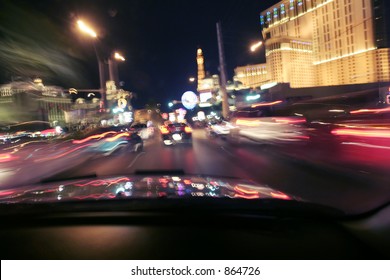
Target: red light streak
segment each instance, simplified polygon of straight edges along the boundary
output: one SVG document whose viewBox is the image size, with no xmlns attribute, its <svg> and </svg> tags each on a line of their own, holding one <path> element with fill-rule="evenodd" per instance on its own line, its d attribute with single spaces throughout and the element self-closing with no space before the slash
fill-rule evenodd
<svg viewBox="0 0 390 280">
<path fill-rule="evenodd" d="M 305 119 L 299 118 L 300 119 L 294 118 L 274 118 L 272 119 L 278 123 L 287 124 L 298 124 L 305 123 L 306 121 Z"/>
<path fill-rule="evenodd" d="M 0 191 L 0 196 L 7 196 L 11 195 L 15 193 L 15 191 L 2 191 L 1 193 Z"/>
<path fill-rule="evenodd" d="M 276 198 L 286 200 L 291 200 L 291 199 L 288 195 L 281 193 L 275 193 L 271 192 L 271 196 L 274 198 Z"/>
<path fill-rule="evenodd" d="M 276 102 L 264 103 L 260 103 L 254 104 L 250 107 L 252 108 L 255 108 L 268 106 L 272 106 L 277 105 L 283 103 L 283 101 L 274 101 Z"/>
<path fill-rule="evenodd" d="M 109 185 L 114 184 L 125 181 L 129 181 L 131 179 L 127 178 L 119 178 L 121 179 L 109 180 L 96 180 L 89 182 L 85 184 L 75 184 L 76 187 L 81 187 L 92 186 L 96 187 L 104 185 Z"/>
<path fill-rule="evenodd" d="M 117 132 L 111 131 L 109 132 L 104 133 L 100 134 L 97 134 L 86 138 L 81 140 L 74 140 L 73 143 L 76 144 L 82 144 L 91 140 L 95 139 L 99 139 L 103 138 L 108 135 L 110 134 L 114 134 Z"/>
<path fill-rule="evenodd" d="M 123 133 L 121 133 L 116 135 L 113 137 L 109 138 L 104 141 L 108 142 L 113 142 L 121 138 L 121 137 L 125 137 L 131 135 L 127 132 Z"/>
<path fill-rule="evenodd" d="M 389 108 L 379 109 L 362 109 L 354 111 L 349 112 L 352 114 L 360 114 L 375 113 L 373 114 L 379 113 L 390 112 L 390 106 Z"/>
<path fill-rule="evenodd" d="M 238 186 L 237 185 L 234 189 L 236 192 L 247 195 L 258 195 L 258 192 L 256 191 L 245 189 L 242 188 Z"/>
<path fill-rule="evenodd" d="M 336 129 L 331 132 L 333 135 L 340 136 L 356 136 L 360 137 L 377 138 L 390 138 L 390 131 L 388 130 L 384 131 L 376 130 L 364 130 L 344 129 Z"/>
<path fill-rule="evenodd" d="M 17 158 L 16 157 L 11 155 L 12 154 L 8 154 L 9 153 L 5 154 L 0 154 L 0 162 L 8 162 L 13 160 Z"/>
</svg>

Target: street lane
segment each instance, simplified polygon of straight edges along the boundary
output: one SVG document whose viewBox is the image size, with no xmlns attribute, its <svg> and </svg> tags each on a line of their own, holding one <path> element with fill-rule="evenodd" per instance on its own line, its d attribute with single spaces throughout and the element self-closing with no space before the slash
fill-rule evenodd
<svg viewBox="0 0 390 280">
<path fill-rule="evenodd" d="M 222 176 L 233 177 L 252 180 L 272 187 L 291 195 L 313 202 L 345 209 L 360 209 L 369 210 L 377 206 L 379 202 L 384 204 L 390 201 L 389 183 L 386 179 L 365 174 L 359 172 L 349 173 L 323 169 L 295 159 L 287 157 L 276 148 L 249 142 L 244 142 L 236 147 L 221 139 L 209 139 L 203 130 L 194 130 L 193 145 L 184 144 L 166 148 L 158 137 L 145 142 L 145 151 L 141 153 L 117 153 L 108 157 L 103 157 L 89 160 L 80 165 L 73 168 L 61 175 L 65 177 L 76 177 L 94 174 L 98 176 L 115 175 L 129 175 L 141 171 L 155 171 L 163 176 L 164 171 L 183 170 L 186 174 Z"/>
</svg>

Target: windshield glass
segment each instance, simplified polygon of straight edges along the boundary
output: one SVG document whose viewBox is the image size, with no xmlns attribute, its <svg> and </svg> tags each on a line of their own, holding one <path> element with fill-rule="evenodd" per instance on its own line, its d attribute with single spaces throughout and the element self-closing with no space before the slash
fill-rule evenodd
<svg viewBox="0 0 390 280">
<path fill-rule="evenodd" d="M 146 197 L 156 199 L 165 194 L 186 199 L 206 196 L 229 203 L 229 198 L 248 200 L 294 200 L 334 208 L 348 215 L 366 213 L 390 203 L 390 67 L 390 14 L 387 1 L 361 1 L 233 0 L 217 1 L 195 0 L 117 0 L 19 1 L 3 0 L 0 5 L 0 62 L 2 66 L 0 74 L 0 203 L 44 202 L 61 203 L 58 197 L 72 199 L 85 195 L 93 199 L 99 197 L 114 199 L 130 190 L 130 186 L 137 185 L 137 195 L 126 198 Z M 116 178 L 127 178 L 126 182 L 111 188 Z M 37 191 L 52 194 L 33 198 Z M 98 185 L 92 192 L 88 187 Z M 132 176 L 148 174 L 141 178 Z"/>
</svg>

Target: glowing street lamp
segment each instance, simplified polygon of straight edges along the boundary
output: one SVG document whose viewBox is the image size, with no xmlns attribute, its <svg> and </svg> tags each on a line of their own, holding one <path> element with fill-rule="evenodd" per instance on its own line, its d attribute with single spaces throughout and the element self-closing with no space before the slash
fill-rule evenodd
<svg viewBox="0 0 390 280">
<path fill-rule="evenodd" d="M 262 43 L 264 42 L 260 41 L 259 42 L 251 46 L 250 50 L 252 51 L 250 52 L 254 52 L 264 44 Z"/>
<path fill-rule="evenodd" d="M 107 102 L 104 81 L 105 80 L 104 76 L 104 63 L 99 54 L 96 47 L 96 42 L 94 39 L 93 44 L 93 45 L 98 63 L 99 71 L 100 88 L 99 90 L 101 94 L 101 98 L 102 102 L 101 104 L 101 108 L 103 111 L 106 107 Z M 78 19 L 77 24 L 81 32 L 86 34 L 95 39 L 97 38 L 97 33 L 83 21 Z"/>
<path fill-rule="evenodd" d="M 189 82 L 193 83 L 194 82 L 197 80 L 193 77 L 190 77 L 189 80 Z"/>
<path fill-rule="evenodd" d="M 78 20 L 77 23 L 78 26 L 81 31 L 85 33 L 94 38 L 97 38 L 97 35 L 95 31 L 87 25 L 81 20 Z"/>
<path fill-rule="evenodd" d="M 126 61 L 126 60 L 122 55 L 117 52 L 114 54 L 114 58 L 117 60 L 124 61 Z"/>
</svg>

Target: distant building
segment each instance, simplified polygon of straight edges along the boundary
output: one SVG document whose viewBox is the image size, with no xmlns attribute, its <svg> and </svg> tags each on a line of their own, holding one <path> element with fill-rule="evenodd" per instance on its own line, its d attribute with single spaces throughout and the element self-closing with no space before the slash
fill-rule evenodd
<svg viewBox="0 0 390 280">
<path fill-rule="evenodd" d="M 241 82 L 243 87 L 252 88 L 258 88 L 263 85 L 269 82 L 270 81 L 270 77 L 267 70 L 267 64 L 259 64 L 255 65 L 250 65 L 238 67 L 235 70 L 235 76 L 237 80 Z"/>
<path fill-rule="evenodd" d="M 197 57 L 198 75 L 198 90 L 199 92 L 200 85 L 202 80 L 205 79 L 206 76 L 204 62 L 204 58 L 202 49 L 199 48 L 197 51 Z"/>
<path fill-rule="evenodd" d="M 325 86 L 334 86 L 351 84 L 381 83 L 390 81 L 390 58 L 389 17 L 386 13 L 385 0 L 283 0 L 261 13 L 260 18 L 266 51 L 266 72 L 271 82 L 290 84 L 291 88 L 299 88 Z M 243 74 L 244 79 L 250 75 Z"/>
<path fill-rule="evenodd" d="M 72 102 L 69 94 L 64 91 L 61 87 L 55 86 L 44 86 L 41 79 L 36 79 L 33 81 L 18 81 L 3 85 L 0 86 L 0 123 L 12 123 L 34 121 L 39 121 L 48 122 L 52 124 L 58 124 L 65 123 L 65 112 L 71 109 Z"/>
</svg>

